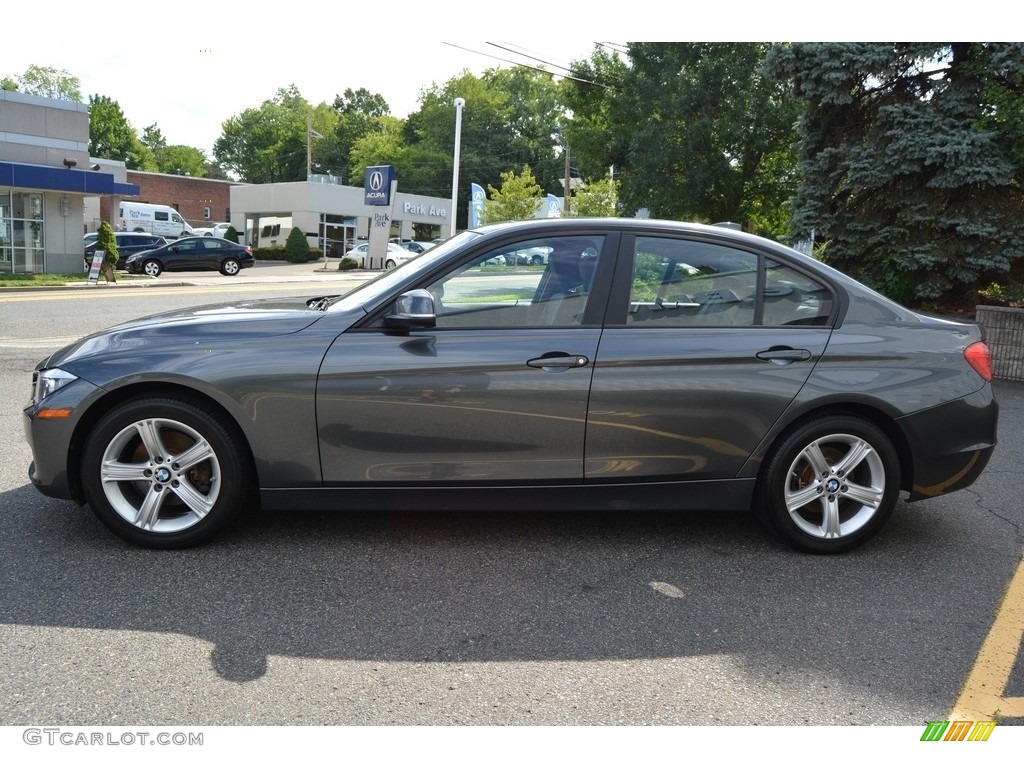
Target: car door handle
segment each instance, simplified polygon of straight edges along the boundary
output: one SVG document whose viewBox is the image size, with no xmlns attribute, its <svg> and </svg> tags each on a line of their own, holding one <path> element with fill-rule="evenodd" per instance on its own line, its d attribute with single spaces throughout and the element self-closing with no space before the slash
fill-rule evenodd
<svg viewBox="0 0 1024 768">
<path fill-rule="evenodd" d="M 586 356 L 580 355 L 570 355 L 559 352 L 557 353 L 549 353 L 527 361 L 528 366 L 545 370 L 551 372 L 558 372 L 574 368 L 581 368 L 587 366 L 590 361 Z"/>
<path fill-rule="evenodd" d="M 785 365 L 797 361 L 807 360 L 811 358 L 811 354 L 809 350 L 803 349 L 797 349 L 789 347 L 774 347 L 756 353 L 756 357 L 761 360 L 768 361 L 780 365 Z"/>
</svg>

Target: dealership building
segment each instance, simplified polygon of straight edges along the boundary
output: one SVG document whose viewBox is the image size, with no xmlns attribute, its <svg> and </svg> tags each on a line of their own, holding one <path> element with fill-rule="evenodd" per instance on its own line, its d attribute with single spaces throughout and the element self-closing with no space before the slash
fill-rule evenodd
<svg viewBox="0 0 1024 768">
<path fill-rule="evenodd" d="M 85 199 L 133 197 L 139 193 L 138 187 L 127 182 L 124 168 L 102 168 L 89 157 L 89 114 L 85 104 L 0 90 L 0 273 L 56 273 L 82 271 Z"/>
<path fill-rule="evenodd" d="M 292 228 L 299 227 L 310 245 L 339 256 L 355 241 L 381 235 L 426 241 L 451 234 L 451 200 L 400 192 L 395 180 L 387 208 L 368 202 L 364 186 L 343 186 L 335 176 L 310 176 L 307 181 L 256 185 L 127 170 L 122 162 L 90 158 L 88 105 L 0 90 L 0 272 L 57 273 L 82 270 L 83 236 L 107 220 L 116 230 L 121 200 L 171 205 L 194 227 L 228 220 L 246 243 L 255 247 L 283 247 Z"/>
</svg>

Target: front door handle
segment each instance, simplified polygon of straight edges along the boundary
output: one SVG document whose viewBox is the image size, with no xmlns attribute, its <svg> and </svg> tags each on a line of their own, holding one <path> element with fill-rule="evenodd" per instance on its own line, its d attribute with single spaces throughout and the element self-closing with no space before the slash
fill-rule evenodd
<svg viewBox="0 0 1024 768">
<path fill-rule="evenodd" d="M 548 353 L 539 357 L 527 361 L 527 365 L 534 368 L 538 368 L 550 372 L 559 372 L 574 368 L 580 368 L 585 367 L 590 363 L 589 358 L 583 355 L 571 355 L 561 352 L 556 353 Z"/>
</svg>

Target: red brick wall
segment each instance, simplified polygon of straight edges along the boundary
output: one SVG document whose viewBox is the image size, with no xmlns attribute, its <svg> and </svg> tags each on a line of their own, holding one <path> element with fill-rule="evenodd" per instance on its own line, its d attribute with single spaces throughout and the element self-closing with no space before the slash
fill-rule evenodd
<svg viewBox="0 0 1024 768">
<path fill-rule="evenodd" d="M 207 226 L 217 222 L 228 221 L 230 202 L 229 189 L 238 182 L 195 178 L 184 176 L 140 172 L 128 170 L 126 182 L 140 186 L 139 196 L 126 199 L 136 202 L 170 205 L 176 209 L 188 223 L 195 227 Z M 100 197 L 101 219 L 111 222 L 109 197 Z M 210 219 L 204 219 L 204 207 L 210 208 Z"/>
</svg>

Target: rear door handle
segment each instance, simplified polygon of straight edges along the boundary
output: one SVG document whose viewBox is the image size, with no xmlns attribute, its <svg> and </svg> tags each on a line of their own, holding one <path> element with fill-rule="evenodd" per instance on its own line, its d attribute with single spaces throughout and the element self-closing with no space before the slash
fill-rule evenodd
<svg viewBox="0 0 1024 768">
<path fill-rule="evenodd" d="M 774 347 L 756 353 L 756 357 L 761 360 L 771 362 L 778 365 L 785 365 L 797 361 L 803 361 L 811 358 L 811 354 L 809 350 L 803 349 L 797 349 L 789 347 Z"/>
</svg>

